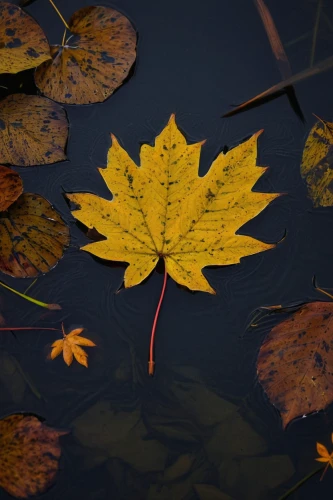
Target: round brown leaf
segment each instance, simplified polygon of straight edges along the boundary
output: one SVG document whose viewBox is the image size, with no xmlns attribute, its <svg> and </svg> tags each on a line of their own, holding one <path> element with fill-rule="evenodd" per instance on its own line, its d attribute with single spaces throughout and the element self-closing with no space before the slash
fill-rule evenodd
<svg viewBox="0 0 333 500">
<path fill-rule="evenodd" d="M 0 420 L 0 486 L 13 496 L 17 498 L 25 498 L 43 493 L 54 481 L 58 468 L 58 463 L 61 453 L 61 448 L 59 442 L 59 437 L 68 433 L 50 428 L 40 422 L 38 418 L 32 415 L 14 414 Z"/>
<path fill-rule="evenodd" d="M 45 62 L 35 71 L 35 81 L 40 90 L 47 96 L 54 100 L 68 104 L 85 104 L 102 102 L 112 94 L 121 84 L 127 76 L 136 56 L 136 33 L 130 22 L 125 16 L 113 9 L 100 6 L 90 6 L 79 10 L 73 15 L 69 23 L 70 30 L 72 34 L 63 46 L 58 45 L 51 48 L 52 61 Z"/>
<path fill-rule="evenodd" d="M 69 242 L 69 229 L 63 221 L 61 217 L 48 201 L 39 195 L 30 193 L 24 193 L 11 205 L 7 211 L 0 213 L 0 271 L 15 277 L 34 277 L 48 272 L 54 267 L 62 256 L 65 248 Z"/>
<path fill-rule="evenodd" d="M 21 178 L 19 174 L 13 170 L 7 167 L 0 165 L 0 211 L 4 211 L 22 194 L 23 190 L 23 184 Z"/>
<path fill-rule="evenodd" d="M 21 8 L 10 3 L 0 2 L 0 73 L 15 73 L 39 66 L 43 62 L 50 59 L 50 48 L 46 37 L 41 28 L 34 19 L 24 12 Z"/>
<path fill-rule="evenodd" d="M 268 335 L 261 347 L 257 362 L 258 375 L 260 382 L 271 401 L 280 411 L 284 428 L 293 418 L 326 408 L 333 400 L 333 303 L 327 302 L 313 302 L 300 307 L 291 317 L 274 327 Z"/>
<path fill-rule="evenodd" d="M 46 98 L 39 96 L 20 94 L 12 94 L 0 102 L 0 162 L 20 166 L 28 166 L 55 163 L 66 159 L 65 148 L 68 136 L 68 122 L 66 114 L 62 107 Z"/>
</svg>

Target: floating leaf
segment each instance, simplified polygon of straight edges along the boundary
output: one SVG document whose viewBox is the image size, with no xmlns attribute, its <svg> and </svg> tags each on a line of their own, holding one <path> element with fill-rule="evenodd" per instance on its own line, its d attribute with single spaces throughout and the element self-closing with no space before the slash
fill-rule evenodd
<svg viewBox="0 0 333 500">
<path fill-rule="evenodd" d="M 278 195 L 250 191 L 266 169 L 256 166 L 258 133 L 226 154 L 221 153 L 213 163 L 208 173 L 203 178 L 197 175 L 202 142 L 188 145 L 176 125 L 173 114 L 166 127 L 156 139 L 155 146 L 143 145 L 141 149 L 141 167 L 137 167 L 113 135 L 113 143 L 108 155 L 108 168 L 99 170 L 113 196 L 113 200 L 109 201 L 92 194 L 82 193 L 68 195 L 69 199 L 80 206 L 73 213 L 76 218 L 90 228 L 94 227 L 108 239 L 85 245 L 83 249 L 103 259 L 128 262 L 124 280 L 125 286 L 129 287 L 139 284 L 151 273 L 160 258 L 164 259 L 167 272 L 176 282 L 191 289 L 215 293 L 201 272 L 204 266 L 237 264 L 242 257 L 273 248 L 274 245 L 263 243 L 253 238 L 235 234 L 245 223 L 258 214 Z"/>
<path fill-rule="evenodd" d="M 66 364 L 70 366 L 73 360 L 73 355 L 77 362 L 86 367 L 88 367 L 87 354 L 80 346 L 87 346 L 92 347 L 97 345 L 88 339 L 83 337 L 79 337 L 79 336 L 85 328 L 78 328 L 73 330 L 68 334 L 65 333 L 63 325 L 62 327 L 63 335 L 63 339 L 56 340 L 52 345 L 52 350 L 50 355 L 51 359 L 54 359 L 63 352 L 63 357 Z"/>
<path fill-rule="evenodd" d="M 321 120 L 317 122 L 311 129 L 304 148 L 301 166 L 301 176 L 306 179 L 308 190 L 315 207 L 324 206 L 333 206 L 333 123 Z"/>
<path fill-rule="evenodd" d="M 316 461 L 326 463 L 326 465 L 322 474 L 321 479 L 322 480 L 330 464 L 333 469 L 333 452 L 329 453 L 326 447 L 322 444 L 318 442 L 316 444 L 317 451 L 320 457 L 315 459 Z M 333 443 L 333 432 L 331 436 L 332 441 Z"/>
<path fill-rule="evenodd" d="M 68 136 L 68 122 L 65 110 L 59 105 L 43 97 L 21 94 L 12 94 L 0 102 L 0 162 L 20 166 L 25 166 L 49 164 L 65 160 L 66 156 L 64 151 Z"/>
<path fill-rule="evenodd" d="M 284 427 L 294 418 L 326 408 L 333 400 L 333 303 L 325 302 L 312 302 L 302 306 L 289 318 L 275 326 L 268 335 L 261 347 L 257 362 L 258 377 L 271 402 L 279 409 Z"/>
<path fill-rule="evenodd" d="M 25 498 L 43 493 L 54 481 L 58 468 L 58 463 L 61 453 L 59 437 L 68 433 L 50 428 L 40 422 L 38 418 L 32 415 L 14 414 L 0 420 L 0 486 L 17 498 Z"/>
<path fill-rule="evenodd" d="M 36 70 L 35 77 L 36 84 L 43 94 L 57 101 L 69 104 L 86 104 L 104 101 L 119 87 L 127 76 L 136 56 L 136 33 L 129 20 L 122 14 L 111 8 L 99 6 L 89 6 L 81 9 L 74 13 L 69 23 L 69 27 L 71 34 L 65 44 L 51 47 L 52 61 L 47 61 Z"/>
<path fill-rule="evenodd" d="M 21 178 L 19 174 L 13 170 L 7 167 L 0 165 L 0 212 L 5 210 L 22 194 L 23 190 L 23 184 Z"/>
<path fill-rule="evenodd" d="M 0 2 L 0 73 L 15 73 L 32 68 L 34 68 L 51 58 L 50 53 L 50 48 L 46 37 L 41 28 L 32 17 L 25 13 L 21 8 L 10 3 Z"/>
<path fill-rule="evenodd" d="M 24 193 L 4 212 L 0 212 L 0 271 L 15 277 L 34 277 L 48 272 L 54 267 L 62 256 L 65 248 L 69 242 L 69 229 L 52 205 L 45 199 L 39 195 L 30 193 Z"/>
</svg>

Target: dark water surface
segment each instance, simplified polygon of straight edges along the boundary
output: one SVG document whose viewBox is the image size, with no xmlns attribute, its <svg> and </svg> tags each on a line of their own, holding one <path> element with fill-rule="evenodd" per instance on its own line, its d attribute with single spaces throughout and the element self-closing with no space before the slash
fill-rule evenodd
<svg viewBox="0 0 333 500">
<path fill-rule="evenodd" d="M 71 227 L 71 246 L 56 268 L 36 282 L 30 294 L 44 301 L 61 303 L 62 312 L 46 312 L 0 289 L 1 310 L 9 326 L 58 326 L 63 320 L 67 328 L 82 324 L 99 347 L 89 350 L 89 370 L 74 363 L 69 369 L 60 358 L 52 362 L 45 360 L 54 339 L 52 332 L 1 333 L 1 414 L 27 410 L 43 417 L 50 426 L 71 429 L 71 435 L 62 438 L 63 454 L 56 484 L 42 497 L 46 500 L 93 499 L 146 500 L 274 500 L 316 467 L 316 440 L 330 447 L 332 409 L 294 422 L 283 432 L 279 414 L 268 401 L 256 378 L 256 357 L 263 338 L 282 316 L 265 318 L 256 328 L 246 328 L 258 306 L 326 299 L 312 287 L 313 274 L 322 288 L 333 287 L 333 208 L 313 210 L 299 168 L 305 137 L 316 120 L 311 113 L 333 121 L 332 70 L 296 85 L 295 90 L 306 121 L 302 124 L 285 96 L 226 120 L 220 117 L 225 111 L 282 80 L 257 11 L 251 0 L 167 0 L 119 0 L 111 4 L 129 17 L 139 33 L 138 56 L 133 76 L 105 103 L 88 106 L 67 106 L 70 127 L 68 161 L 45 167 L 17 168 L 24 181 L 25 190 L 40 193 L 54 204 Z M 141 285 L 115 294 L 122 282 L 125 267 L 108 265 L 79 250 L 87 239 L 72 217 L 62 192 L 88 191 L 110 198 L 96 167 L 105 166 L 111 131 L 138 163 L 140 144 L 151 143 L 175 111 L 178 124 L 191 142 L 208 139 L 202 151 L 200 174 L 206 173 L 213 159 L 226 146 L 233 147 L 257 130 L 265 129 L 259 140 L 259 164 L 271 167 L 255 186 L 257 191 L 285 193 L 241 231 L 271 244 L 285 238 L 274 250 L 243 259 L 240 265 L 205 270 L 205 274 L 217 292 L 216 296 L 186 291 L 169 279 L 157 332 L 155 377 L 147 376 L 147 353 L 151 327 L 164 276 L 156 271 Z M 307 0 L 268 2 L 295 74 L 309 66 L 317 1 Z M 47 0 L 37 0 L 25 9 L 41 24 L 51 43 L 60 43 L 64 28 Z M 325 0 L 318 35 L 315 63 L 332 55 L 333 39 L 332 1 Z M 309 500 L 323 495 L 332 499 L 333 470 L 329 471 L 322 483 L 317 475 L 290 498 Z M 35 92 L 30 71 L 17 77 L 3 77 L 0 83 L 9 86 L 9 92 Z M 58 0 L 56 4 L 66 19 L 78 8 L 101 2 L 86 0 Z M 32 280 L 16 280 L 1 276 L 8 284 L 23 291 Z M 213 485 L 227 496 L 214 496 L 210 488 L 195 489 L 197 484 Z M 10 498 L 2 490 L 0 499 Z"/>
</svg>

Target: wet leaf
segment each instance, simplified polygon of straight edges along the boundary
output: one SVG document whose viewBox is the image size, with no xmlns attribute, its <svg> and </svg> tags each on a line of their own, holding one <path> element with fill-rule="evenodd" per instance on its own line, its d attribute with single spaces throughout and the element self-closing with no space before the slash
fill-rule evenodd
<svg viewBox="0 0 333 500">
<path fill-rule="evenodd" d="M 14 94 L 7 97 L 0 102 L 0 162 L 20 166 L 29 166 L 55 163 L 66 159 L 65 148 L 68 136 L 68 122 L 65 111 L 61 106 L 43 97 L 21 94 Z"/>
<path fill-rule="evenodd" d="M 59 45 L 51 47 L 52 61 L 47 61 L 36 70 L 35 77 L 36 84 L 43 94 L 57 101 L 69 104 L 85 104 L 102 102 L 112 94 L 122 83 L 127 76 L 136 56 L 136 33 L 129 20 L 122 14 L 111 8 L 99 6 L 89 6 L 75 12 L 68 24 L 71 34 L 64 46 Z"/>
<path fill-rule="evenodd" d="M 107 401 L 100 401 L 86 412 L 75 420 L 74 425 L 74 436 L 81 444 L 90 448 L 98 449 L 108 454 L 109 458 L 119 458 L 137 470 L 144 472 L 160 471 L 164 470 L 167 456 L 167 449 L 159 441 L 150 438 L 146 427 L 141 419 L 141 411 L 137 409 L 127 412 L 114 409 L 114 405 Z M 93 427 L 90 422 L 94 422 Z"/>
<path fill-rule="evenodd" d="M 280 412 L 284 428 L 293 419 L 326 408 L 333 400 L 333 326 L 332 322 L 333 308 L 333 303 L 325 302 L 312 302 L 302 306 L 287 319 L 273 328 L 266 338 L 261 347 L 257 362 L 258 377 L 271 402 L 277 407 Z"/>
<path fill-rule="evenodd" d="M 275 489 L 280 485 L 286 482 L 294 475 L 295 471 L 292 461 L 287 455 L 272 455 L 274 456 L 254 457 L 247 457 L 235 458 L 227 461 L 223 461 L 219 468 L 220 484 L 221 488 L 228 488 L 235 499 L 263 500 L 275 498 Z"/>
<path fill-rule="evenodd" d="M 195 486 L 194 484 L 194 489 L 197 494 L 199 499 L 202 500 L 234 500 L 230 496 L 226 494 L 219 489 L 212 485 L 206 484 L 196 484 Z"/>
<path fill-rule="evenodd" d="M 221 153 L 213 163 L 208 173 L 203 177 L 197 176 L 202 142 L 189 145 L 177 127 L 173 114 L 168 123 L 156 140 L 154 146 L 143 145 L 140 152 L 141 162 L 140 169 L 112 135 L 113 143 L 108 155 L 108 168 L 99 170 L 113 196 L 112 202 L 88 193 L 71 194 L 67 197 L 80 207 L 72 213 L 75 217 L 89 228 L 94 227 L 108 239 L 86 245 L 83 249 L 103 259 L 128 262 L 124 280 L 125 286 L 129 287 L 139 284 L 151 273 L 160 258 L 164 259 L 167 272 L 176 282 L 191 289 L 215 293 L 202 273 L 202 267 L 213 265 L 226 265 L 238 263 L 242 257 L 273 248 L 274 245 L 263 243 L 253 238 L 235 234 L 243 225 L 258 214 L 278 195 L 255 192 L 251 189 L 266 169 L 256 166 L 258 133 L 226 154 Z"/>
<path fill-rule="evenodd" d="M 165 470 L 163 476 L 163 482 L 170 482 L 175 481 L 187 474 L 188 474 L 195 460 L 195 454 L 182 454 L 168 467 Z"/>
<path fill-rule="evenodd" d="M 13 496 L 17 498 L 25 498 L 43 493 L 54 481 L 58 468 L 58 463 L 61 453 L 59 437 L 68 433 L 50 428 L 40 422 L 38 418 L 32 415 L 14 414 L 0 420 L 0 486 Z"/>
<path fill-rule="evenodd" d="M 23 190 L 23 184 L 21 178 L 19 174 L 13 170 L 7 167 L 0 165 L 0 212 L 5 210 L 22 194 Z"/>
<path fill-rule="evenodd" d="M 3 388 L 1 390 L 2 396 L 4 398 L 3 387 L 9 394 L 13 402 L 17 404 L 21 403 L 26 389 L 26 381 L 20 372 L 18 368 L 17 362 L 15 358 L 5 351 L 0 350 L 0 381 Z"/>
<path fill-rule="evenodd" d="M 34 68 L 51 58 L 50 53 L 50 48 L 46 37 L 41 28 L 32 17 L 27 14 L 19 7 L 7 2 L 0 2 L 0 73 L 15 73 L 32 68 Z"/>
<path fill-rule="evenodd" d="M 301 166 L 301 175 L 306 181 L 309 193 L 315 207 L 324 206 L 333 206 L 333 123 L 322 120 L 317 122 L 311 129 L 304 148 Z"/>
<path fill-rule="evenodd" d="M 63 327 L 63 339 L 56 340 L 52 345 L 52 350 L 50 356 L 52 360 L 62 353 L 65 363 L 69 366 L 71 365 L 74 357 L 78 363 L 88 368 L 88 354 L 79 346 L 93 347 L 97 345 L 89 339 L 79 336 L 85 328 L 78 328 L 73 330 L 68 334 L 66 334 Z"/>
<path fill-rule="evenodd" d="M 24 193 L 4 212 L 0 212 L 0 271 L 15 277 L 34 277 L 48 272 L 57 264 L 69 242 L 69 229 L 52 205 L 45 199 L 39 195 L 30 193 Z"/>
</svg>

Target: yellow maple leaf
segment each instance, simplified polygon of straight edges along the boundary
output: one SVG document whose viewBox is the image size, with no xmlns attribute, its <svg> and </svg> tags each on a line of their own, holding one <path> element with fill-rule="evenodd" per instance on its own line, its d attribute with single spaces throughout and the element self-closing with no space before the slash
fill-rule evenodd
<svg viewBox="0 0 333 500">
<path fill-rule="evenodd" d="M 87 353 L 79 346 L 87 346 L 92 347 L 97 345 L 87 338 L 82 337 L 78 337 L 82 332 L 85 328 L 79 328 L 72 330 L 69 334 L 65 334 L 64 327 L 62 324 L 63 339 L 56 340 L 52 345 L 52 350 L 50 356 L 52 360 L 54 359 L 63 352 L 63 357 L 66 364 L 70 366 L 73 360 L 73 355 L 80 365 L 83 365 L 88 368 Z"/>
<path fill-rule="evenodd" d="M 140 150 L 141 167 L 137 166 L 112 134 L 112 147 L 109 151 L 107 168 L 99 170 L 114 198 L 110 201 L 89 193 L 80 193 L 67 195 L 80 209 L 73 211 L 74 217 L 90 228 L 94 228 L 108 239 L 86 245 L 82 249 L 104 259 L 129 263 L 124 276 L 125 287 L 135 286 L 143 281 L 152 271 L 160 258 L 164 259 L 166 272 L 178 283 L 194 290 L 216 293 L 201 272 L 205 266 L 237 264 L 241 258 L 275 247 L 248 236 L 235 234 L 245 223 L 257 215 L 273 200 L 280 195 L 255 192 L 251 189 L 266 169 L 256 166 L 258 132 L 248 140 L 226 153 L 218 156 L 205 176 L 198 177 L 198 168 L 202 143 L 188 144 L 179 130 L 172 115 L 166 127 L 156 139 L 154 146 L 144 144 Z"/>
</svg>

